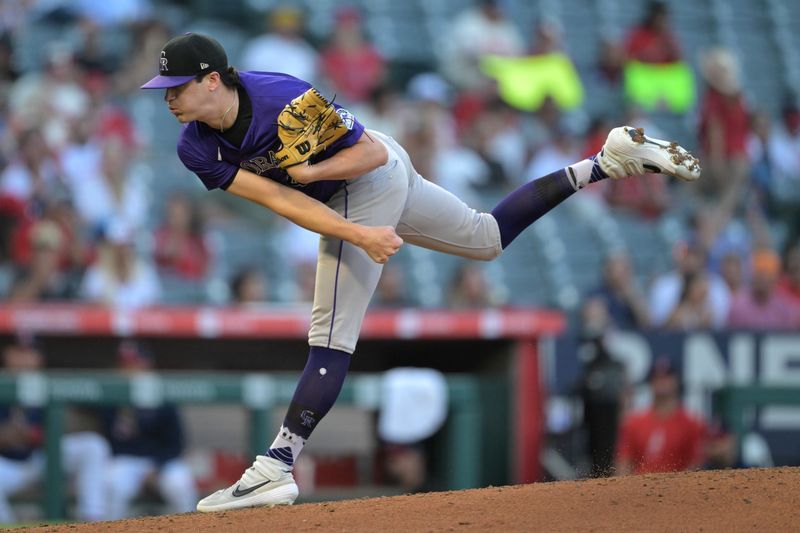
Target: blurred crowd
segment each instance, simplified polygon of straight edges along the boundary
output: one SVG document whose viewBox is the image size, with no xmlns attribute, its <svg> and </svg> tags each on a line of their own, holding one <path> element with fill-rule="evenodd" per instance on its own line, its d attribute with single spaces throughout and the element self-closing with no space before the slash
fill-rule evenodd
<svg viewBox="0 0 800 533">
<path fill-rule="evenodd" d="M 592 339 L 611 329 L 691 331 L 701 329 L 795 330 L 800 327 L 800 100 L 790 90 L 773 96 L 783 104 L 776 115 L 744 97 L 747 79 L 734 52 L 721 46 L 702 51 L 694 82 L 693 63 L 675 33 L 667 2 L 650 2 L 641 22 L 600 43 L 592 68 L 577 68 L 564 41 L 568 29 L 544 16 L 524 32 L 499 0 L 477 0 L 452 16 L 428 60 L 410 72 L 379 48 L 367 14 L 347 4 L 333 11 L 326 35 L 310 31 L 304 12 L 288 5 L 258 12 L 262 28 L 252 31 L 230 62 L 242 70 L 278 70 L 304 78 L 349 108 L 364 124 L 397 138 L 406 148 L 420 173 L 483 210 L 512 188 L 599 151 L 610 128 L 625 123 L 643 127 L 656 138 L 666 136 L 658 117 L 693 126 L 681 143 L 695 149 L 703 161 L 704 175 L 696 185 L 676 184 L 660 174 L 594 184 L 570 200 L 585 214 L 624 214 L 640 225 L 654 224 L 668 216 L 681 220 L 679 237 L 671 245 L 671 263 L 654 272 L 635 272 L 630 250 L 610 250 L 592 288 L 580 297 L 575 330 Z M 195 194 L 176 183 L 190 178 L 153 157 L 175 157 L 172 147 L 160 147 L 137 114 L 138 86 L 154 74 L 160 46 L 184 27 L 172 27 L 157 14 L 167 8 L 189 11 L 191 2 L 162 0 L 5 0 L 0 3 L 0 295 L 7 302 L 79 301 L 127 309 L 170 303 L 249 305 L 308 301 L 313 295 L 316 241 L 312 234 L 277 223 L 253 226 L 281 237 L 291 280 L 276 277 L 258 256 L 230 271 L 213 235 L 217 225 L 249 216 L 214 195 Z M 64 463 L 76 478 L 78 515 L 86 519 L 125 516 L 128 504 L 142 488 L 185 497 L 169 503 L 177 510 L 190 510 L 195 498 L 193 481 L 180 458 L 183 444 L 174 409 L 141 411 L 126 408 L 97 414 L 97 431 L 72 434 L 62 442 Z M 694 420 L 680 407 L 674 370 L 657 364 L 650 378 L 654 402 L 651 410 L 619 420 L 625 386 L 623 371 L 609 358 L 598 357 L 585 371 L 603 373 L 613 391 L 584 390 L 594 474 L 638 472 L 737 464 L 736 445 L 724 429 Z M 40 479 L 43 471 L 41 410 L 3 407 L 0 411 L 0 523 L 13 519 L 4 498 Z M 460 261 L 443 288 L 442 305 L 455 310 L 515 304 L 508 291 L 495 290 L 484 266 Z M 374 305 L 391 308 L 419 305 L 403 263 L 389 263 L 376 293 Z M 35 345 L 20 342 L 2 352 L 8 371 L 32 371 L 43 365 Z M 140 371 L 150 364 L 147 353 L 122 343 L 117 357 L 121 371 Z M 64 39 L 45 41 L 35 50 L 18 46 L 36 28 L 59 28 Z M 190 301 L 174 296 L 176 286 L 196 288 Z"/>
<path fill-rule="evenodd" d="M 185 441 L 182 421 L 177 406 L 165 404 L 158 407 L 110 406 L 95 409 L 83 408 L 72 415 L 67 432 L 59 442 L 63 469 L 69 477 L 76 505 L 73 518 L 84 521 L 119 519 L 143 512 L 134 510 L 131 505 L 136 498 L 147 494 L 156 495 L 171 512 L 189 512 L 194 510 L 198 498 L 194 474 L 183 456 Z M 42 407 L 10 405 L 0 407 L 0 524 L 12 524 L 20 518 L 9 500 L 39 486 L 45 477 L 46 459 L 44 448 L 45 413 Z M 0 370 L 12 376 L 31 375 L 46 367 L 45 353 L 35 338 L 21 334 L 2 349 Z M 115 354 L 109 354 L 120 374 L 135 377 L 153 369 L 152 355 L 144 344 L 130 339 L 120 341 Z"/>
<path fill-rule="evenodd" d="M 595 290 L 585 295 L 585 305 L 602 307 L 609 323 L 619 328 L 794 328 L 800 324 L 800 225 L 800 110 L 792 94 L 774 95 L 786 103 L 780 116 L 772 116 L 744 97 L 743 78 L 735 54 L 721 46 L 703 52 L 695 106 L 686 108 L 679 82 L 690 64 L 672 28 L 667 3 L 651 2 L 642 21 L 614 41 L 602 42 L 595 67 L 578 73 L 563 42 L 565 28 L 543 16 L 531 34 L 524 34 L 496 0 L 482 0 L 456 14 L 426 68 L 398 80 L 393 63 L 372 43 L 365 14 L 349 5 L 335 9 L 325 39 L 311 39 L 302 11 L 286 5 L 264 12 L 264 29 L 246 41 L 231 62 L 243 70 L 282 70 L 311 81 L 349 107 L 365 124 L 394 136 L 407 148 L 418 171 L 478 208 L 489 208 L 497 197 L 514 187 L 600 150 L 608 129 L 622 122 L 643 126 L 656 137 L 662 134 L 656 119 L 666 113 L 696 123 L 695 137 L 680 141 L 697 149 L 705 168 L 697 186 L 677 186 L 661 175 L 595 184 L 574 201 L 605 212 L 629 214 L 647 225 L 670 213 L 685 221 L 673 254 L 674 266 L 662 272 L 634 272 L 624 251 L 610 253 Z M 53 2 L 13 0 L 0 6 L 0 291 L 10 301 L 78 300 L 131 309 L 165 302 L 174 283 L 198 287 L 203 303 L 255 303 L 308 300 L 312 291 L 316 241 L 279 225 L 268 230 L 290 233 L 291 290 L 281 289 L 255 256 L 249 266 L 227 274 L 222 291 L 203 290 L 222 258 L 208 235 L 223 207 L 206 197 L 163 185 L 188 176 L 154 174 L 152 139 L 145 135 L 130 104 L 140 83 L 153 73 L 159 46 L 177 31 L 155 17 L 155 9 L 176 4 L 146 0 L 112 3 L 66 0 Z M 458 270 L 441 304 L 476 308 L 510 303 L 491 288 L 482 265 Z M 37 68 L 20 68 L 20 35 L 38 23 L 69 28 L 70 40 L 43 43 Z M 402 268 L 387 273 L 374 305 L 417 305 Z M 654 96 L 631 84 L 637 67 L 677 72 L 674 91 Z M 107 45 L 110 32 L 119 36 L 114 46 Z M 600 97 L 606 105 L 589 105 Z"/>
</svg>

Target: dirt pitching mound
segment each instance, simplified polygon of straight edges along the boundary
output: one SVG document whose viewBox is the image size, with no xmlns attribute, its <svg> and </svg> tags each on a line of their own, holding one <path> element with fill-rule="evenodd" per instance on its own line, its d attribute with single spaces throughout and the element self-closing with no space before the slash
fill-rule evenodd
<svg viewBox="0 0 800 533">
<path fill-rule="evenodd" d="M 201 514 L 195 513 L 110 522 L 31 528 L 27 530 L 72 533 L 108 532 L 241 532 L 262 531 L 325 532 L 332 531 L 355 532 L 400 531 L 406 532 L 473 531 L 593 531 L 694 531 L 731 533 L 738 531 L 800 531 L 800 468 L 776 468 L 651 475 L 569 482 L 548 483 L 324 503 Z"/>
</svg>

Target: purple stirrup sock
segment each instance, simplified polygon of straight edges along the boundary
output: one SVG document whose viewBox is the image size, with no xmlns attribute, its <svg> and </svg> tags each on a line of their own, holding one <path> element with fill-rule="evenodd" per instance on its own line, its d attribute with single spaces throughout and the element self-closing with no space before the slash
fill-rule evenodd
<svg viewBox="0 0 800 533">
<path fill-rule="evenodd" d="M 328 412 L 334 404 L 340 392 L 348 371 L 351 355 L 342 351 L 320 347 L 311 347 L 307 363 L 297 385 L 282 426 L 265 455 L 281 462 L 291 468 L 304 447 L 305 443 L 318 423 Z"/>
<path fill-rule="evenodd" d="M 526 228 L 538 219 L 588 183 L 596 182 L 607 177 L 595 160 L 595 155 L 588 159 L 522 185 L 504 198 L 491 212 L 498 224 L 501 236 L 501 244 L 504 249 Z"/>
<path fill-rule="evenodd" d="M 283 425 L 292 432 L 305 439 L 309 437 L 316 425 L 328 412 L 334 404 L 340 392 L 349 368 L 351 355 L 343 351 L 320 347 L 311 346 L 307 363 L 296 388 L 286 416 Z"/>
</svg>

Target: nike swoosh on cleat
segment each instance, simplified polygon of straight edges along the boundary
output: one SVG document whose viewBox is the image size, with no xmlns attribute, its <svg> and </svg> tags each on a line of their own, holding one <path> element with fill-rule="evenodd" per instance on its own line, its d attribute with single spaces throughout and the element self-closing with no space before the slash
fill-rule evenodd
<svg viewBox="0 0 800 533">
<path fill-rule="evenodd" d="M 652 144 L 658 146 L 662 148 L 669 148 L 670 144 L 661 144 L 654 141 L 647 137 L 645 137 L 643 142 L 646 143 Z"/>
<path fill-rule="evenodd" d="M 255 490 L 271 482 L 272 481 L 266 481 L 264 482 L 245 489 L 240 490 L 239 485 L 232 491 L 232 496 L 236 497 L 240 497 L 249 494 Z"/>
<path fill-rule="evenodd" d="M 671 146 L 668 144 L 662 144 L 654 141 L 650 138 L 646 136 L 641 132 L 635 129 L 629 129 L 626 133 L 630 136 L 632 141 L 638 144 L 642 144 L 646 143 L 651 144 L 658 146 L 662 148 L 668 148 Z M 637 136 L 641 138 L 641 140 L 637 140 Z"/>
</svg>

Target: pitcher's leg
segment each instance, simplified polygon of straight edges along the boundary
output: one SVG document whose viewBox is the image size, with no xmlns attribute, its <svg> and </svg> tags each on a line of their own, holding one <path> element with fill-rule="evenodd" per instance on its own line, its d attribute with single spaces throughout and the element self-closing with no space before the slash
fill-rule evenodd
<svg viewBox="0 0 800 533">
<path fill-rule="evenodd" d="M 406 207 L 396 228 L 397 232 L 407 243 L 450 254 L 478 260 L 490 260 L 496 258 L 502 251 L 500 233 L 496 220 L 489 213 L 481 213 L 470 207 L 455 195 L 415 173 L 409 192 Z"/>
<path fill-rule="evenodd" d="M 317 266 L 316 286 L 309 337 L 309 345 L 352 353 L 355 349 L 363 318 L 384 266 L 376 263 L 360 248 L 338 240 L 322 237 Z"/>
<path fill-rule="evenodd" d="M 310 351 L 308 361 L 297 387 L 283 425 L 267 454 L 291 466 L 316 425 L 332 406 L 338 396 L 350 365 L 350 355 L 355 349 L 363 318 L 381 274 L 383 266 L 375 262 L 360 248 L 350 243 L 323 236 L 320 240 L 316 278 L 315 293 L 309 337 Z M 353 222 L 373 226 L 396 225 L 403 209 L 408 188 L 407 172 L 397 153 L 390 147 L 390 156 L 386 165 L 348 184 L 329 202 L 329 206 Z"/>
<path fill-rule="evenodd" d="M 493 209 L 490 215 L 474 211 L 453 195 L 416 174 L 410 188 L 407 206 L 397 227 L 398 234 L 410 243 L 467 258 L 492 260 L 528 226 L 580 189 L 593 182 L 610 177 L 618 179 L 631 175 L 659 172 L 687 181 L 699 178 L 701 170 L 697 159 L 676 143 L 647 137 L 642 130 L 625 126 L 611 130 L 601 153 L 525 184 L 512 192 Z"/>
</svg>

